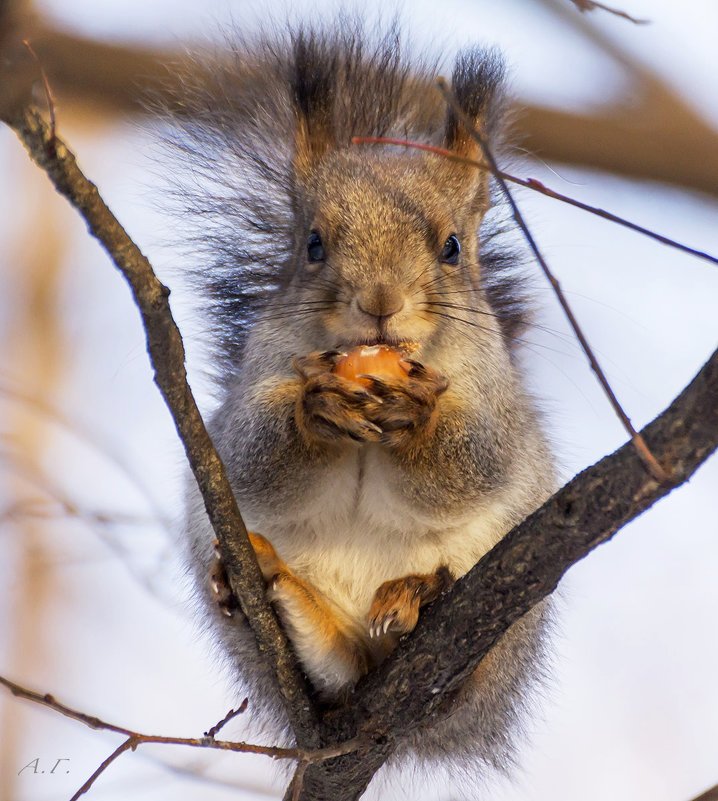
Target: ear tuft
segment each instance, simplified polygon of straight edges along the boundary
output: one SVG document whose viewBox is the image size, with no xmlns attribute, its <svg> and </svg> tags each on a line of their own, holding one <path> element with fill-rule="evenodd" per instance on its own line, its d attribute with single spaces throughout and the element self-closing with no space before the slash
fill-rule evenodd
<svg viewBox="0 0 718 801">
<path fill-rule="evenodd" d="M 289 81 L 296 114 L 296 124 L 294 162 L 295 175 L 305 179 L 314 164 L 331 146 L 334 140 L 333 121 L 335 98 L 336 77 L 338 66 L 336 55 L 316 33 L 299 30 L 292 38 L 293 56 L 291 60 Z"/>
<path fill-rule="evenodd" d="M 457 57 L 452 76 L 452 90 L 461 108 L 480 132 L 491 138 L 500 123 L 503 91 L 505 76 L 505 65 L 498 51 L 493 49 L 472 48 L 461 52 Z M 452 110 L 448 108 L 445 129 L 445 141 L 447 148 L 455 151 L 468 158 L 476 158 L 480 156 L 478 147 Z"/>
</svg>

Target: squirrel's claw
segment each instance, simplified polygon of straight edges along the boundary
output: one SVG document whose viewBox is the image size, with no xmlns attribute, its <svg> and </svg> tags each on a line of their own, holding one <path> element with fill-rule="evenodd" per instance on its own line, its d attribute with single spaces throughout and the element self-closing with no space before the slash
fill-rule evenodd
<svg viewBox="0 0 718 801">
<path fill-rule="evenodd" d="M 296 417 L 297 424 L 309 442 L 336 444 L 350 440 L 358 442 L 379 442 L 383 434 L 382 428 L 372 417 L 376 407 L 380 406 L 380 401 L 364 388 L 355 383 L 326 371 L 306 378 L 298 401 Z"/>
<path fill-rule="evenodd" d="M 233 617 L 235 612 L 239 605 L 236 597 L 231 589 L 224 565 L 221 559 L 218 542 L 216 540 L 213 545 L 213 559 L 210 565 L 209 576 L 209 584 L 212 595 L 219 610 L 225 617 Z"/>
<path fill-rule="evenodd" d="M 408 447 L 429 434 L 433 426 L 438 398 L 448 387 L 448 381 L 443 375 L 413 360 L 407 360 L 411 367 L 407 380 L 396 380 L 367 376 L 368 390 L 382 403 L 374 405 L 368 418 L 382 429 L 381 443 L 397 449 Z"/>
<path fill-rule="evenodd" d="M 407 585 L 407 580 L 399 579 L 382 584 L 376 594 L 369 613 L 369 638 L 376 639 L 385 636 L 390 632 L 397 635 L 408 633 L 414 628 L 418 620 L 420 601 L 414 595 L 413 591 Z"/>
<path fill-rule="evenodd" d="M 416 574 L 384 582 L 376 591 L 369 613 L 369 638 L 375 639 L 391 633 L 398 635 L 406 634 L 414 629 L 418 620 L 420 608 L 434 599 L 453 584 L 454 579 L 446 566 L 441 566 L 433 574 Z"/>
<path fill-rule="evenodd" d="M 316 351 L 303 356 L 295 356 L 292 360 L 292 368 L 305 380 L 331 371 L 337 361 L 343 354 L 337 350 L 329 350 L 327 351 Z"/>
</svg>

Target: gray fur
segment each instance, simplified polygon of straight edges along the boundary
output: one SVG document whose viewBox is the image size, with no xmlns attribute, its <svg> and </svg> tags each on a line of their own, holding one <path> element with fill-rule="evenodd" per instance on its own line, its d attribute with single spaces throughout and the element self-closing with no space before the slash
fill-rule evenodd
<svg viewBox="0 0 718 801">
<path fill-rule="evenodd" d="M 371 552 L 386 549 L 387 569 L 406 552 L 405 574 L 419 568 L 412 555 L 430 548 L 460 574 L 552 492 L 554 485 L 552 462 L 532 399 L 526 393 L 513 354 L 516 333 L 526 321 L 525 295 L 511 255 L 487 250 L 492 234 L 483 221 L 488 201 L 486 182 L 471 169 L 420 153 L 351 147 L 352 134 L 406 136 L 454 147 L 462 133 L 430 88 L 433 66 L 404 58 L 396 30 L 374 38 L 347 20 L 323 31 L 297 30 L 259 41 L 232 41 L 229 58 L 214 64 L 212 85 L 202 87 L 187 74 L 178 95 L 177 130 L 168 137 L 203 182 L 199 190 L 181 195 L 203 231 L 198 246 L 208 252 L 211 265 L 194 276 L 210 301 L 223 398 L 210 427 L 249 527 L 265 535 L 294 570 L 314 581 L 335 581 L 337 597 L 348 597 L 360 608 L 382 580 L 394 577 Z M 293 356 L 334 348 L 340 329 L 327 322 L 332 315 L 352 326 L 355 295 L 380 284 L 404 290 L 421 280 L 448 293 L 461 308 L 448 308 L 429 293 L 420 360 L 448 378 L 449 386 L 435 430 L 404 452 L 380 443 L 342 443 L 322 449 L 311 446 L 298 428 L 294 413 L 301 382 L 291 366 Z M 479 680 L 455 700 L 442 718 L 409 734 L 398 756 L 470 758 L 505 771 L 510 766 L 525 707 L 541 672 L 548 608 L 545 603 L 516 623 L 482 664 Z M 275 742 L 288 739 L 287 722 L 245 622 L 220 616 L 206 587 L 214 539 L 195 489 L 188 492 L 188 557 L 210 628 L 217 632 L 252 699 L 253 716 L 263 721 Z M 453 78 L 459 101 L 494 140 L 500 135 L 502 66 L 494 53 L 475 50 L 460 56 Z M 318 277 L 305 267 L 304 242 L 318 218 L 326 228 L 333 259 Z M 446 216 L 462 238 L 462 269 L 450 270 L 431 261 L 443 242 L 437 221 Z M 357 571 L 320 563 L 330 546 L 332 530 L 348 564 L 366 548 L 366 586 L 357 587 Z M 378 526 L 361 499 L 373 480 L 397 502 L 386 510 L 386 523 Z M 492 522 L 474 544 L 463 544 L 452 566 L 451 536 L 481 525 L 484 513 Z M 310 167 L 298 167 L 295 134 L 302 120 L 309 128 Z M 362 543 L 355 541 L 352 527 L 358 517 L 363 520 Z"/>
</svg>

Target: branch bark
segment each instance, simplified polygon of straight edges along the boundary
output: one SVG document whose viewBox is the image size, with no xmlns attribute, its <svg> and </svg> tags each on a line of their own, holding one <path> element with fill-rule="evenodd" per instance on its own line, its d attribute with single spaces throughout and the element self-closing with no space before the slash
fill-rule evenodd
<svg viewBox="0 0 718 801">
<path fill-rule="evenodd" d="M 691 383 L 662 414 L 641 431 L 652 452 L 670 472 L 669 484 L 658 483 L 649 473 L 630 442 L 578 475 L 502 540 L 444 596 L 423 613 L 415 630 L 379 669 L 367 676 L 340 711 L 324 716 L 323 740 L 338 743 L 363 734 L 375 739 L 375 746 L 360 758 L 353 754 L 308 769 L 304 777 L 303 801 L 319 801 L 326 798 L 358 799 L 374 774 L 392 753 L 401 734 L 425 722 L 463 683 L 510 625 L 555 589 L 564 572 L 673 489 L 686 481 L 718 446 L 718 349 Z M 336 795 L 339 782 L 343 793 Z"/>
<path fill-rule="evenodd" d="M 27 106 L 8 115 L 5 120 L 15 131 L 33 159 L 48 175 L 59 193 L 65 196 L 84 218 L 90 232 L 103 246 L 128 283 L 142 319 L 155 381 L 170 411 L 204 501 L 208 516 L 218 539 L 231 586 L 255 634 L 260 650 L 274 671 L 298 744 L 305 748 L 315 747 L 317 738 L 316 717 L 308 689 L 276 616 L 265 599 L 263 580 L 223 464 L 209 436 L 187 381 L 183 343 L 169 306 L 169 290 L 157 279 L 149 262 L 130 238 L 99 195 L 97 189 L 80 170 L 73 155 L 59 138 L 55 137 L 36 109 Z"/>
</svg>

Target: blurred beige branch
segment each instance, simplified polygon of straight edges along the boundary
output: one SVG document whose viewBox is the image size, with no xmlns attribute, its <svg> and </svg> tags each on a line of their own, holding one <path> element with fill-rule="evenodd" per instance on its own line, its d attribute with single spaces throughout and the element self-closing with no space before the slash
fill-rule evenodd
<svg viewBox="0 0 718 801">
<path fill-rule="evenodd" d="M 61 389 L 66 377 L 67 350 L 56 300 L 62 282 L 67 244 L 63 236 L 62 218 L 45 193 L 32 191 L 39 189 L 37 173 L 23 170 L 22 184 L 29 197 L 35 197 L 31 215 L 18 223 L 17 253 L 8 253 L 10 263 L 22 263 L 22 270 L 15 271 L 15 281 L 26 302 L 14 309 L 6 336 L 13 344 L 9 362 L 4 362 L 3 369 L 13 368 L 22 382 L 35 386 L 38 393 L 48 398 Z M 54 543 L 45 538 L 41 522 L 28 515 L 18 521 L 17 537 L 3 551 L 3 559 L 12 562 L 12 551 L 16 549 L 15 581 L 8 586 L 7 602 L 15 610 L 6 639 L 12 669 L 24 673 L 37 663 L 51 664 L 55 662 L 49 638 L 42 625 L 54 600 L 53 589 L 57 575 L 52 556 L 56 554 Z M 13 446 L 21 452 L 30 472 L 39 470 L 52 445 L 52 433 L 45 421 L 38 421 L 25 405 L 2 408 L 3 426 L 13 433 Z M 3 743 L 0 749 L 0 795 L 4 798 L 13 796 L 17 790 L 17 775 L 14 769 L 25 734 L 26 723 L 15 708 L 5 707 L 0 722 Z M 23 480 L 15 473 L 6 480 L 11 498 L 19 493 Z M 37 501 L 43 492 L 32 486 L 28 500 Z M 43 219 L 43 237 L 35 235 L 38 219 Z"/>
<path fill-rule="evenodd" d="M 718 135 L 713 128 L 650 71 L 635 64 L 618 49 L 571 12 L 576 30 L 604 49 L 623 66 L 633 85 L 633 95 L 638 102 L 628 106 L 617 102 L 596 112 L 555 109 L 530 103 L 518 103 L 516 132 L 524 147 L 541 158 L 608 171 L 633 178 L 650 179 L 718 195 Z M 142 101 L 150 91 L 163 95 L 172 82 L 172 65 L 185 59 L 182 52 L 98 41 L 53 27 L 35 18 L 0 22 L 0 55 L 12 63 L 12 70 L 1 74 L 0 113 L 26 95 L 28 85 L 39 78 L 38 67 L 20 45 L 21 38 L 28 38 L 43 65 L 60 105 L 78 102 L 100 113 L 143 113 Z M 556 14 L 556 0 L 540 0 Z"/>
<path fill-rule="evenodd" d="M 600 10 L 605 11 L 613 15 L 618 16 L 636 24 L 647 24 L 649 20 L 636 18 L 624 11 L 614 8 L 593 0 L 569 0 L 582 12 Z"/>
</svg>

